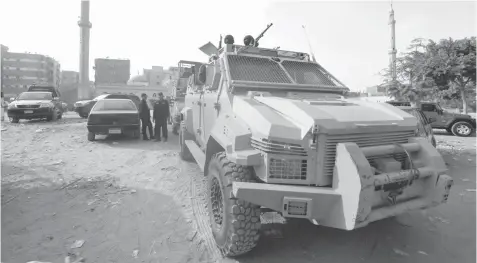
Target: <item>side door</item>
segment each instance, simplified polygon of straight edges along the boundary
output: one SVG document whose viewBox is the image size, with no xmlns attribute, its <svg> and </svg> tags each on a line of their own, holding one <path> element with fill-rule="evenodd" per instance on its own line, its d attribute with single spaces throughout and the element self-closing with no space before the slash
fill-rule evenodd
<svg viewBox="0 0 477 263">
<path fill-rule="evenodd" d="M 202 89 L 194 85 L 194 80 L 193 76 L 190 76 L 186 99 L 185 103 L 187 106 L 192 108 L 193 114 L 193 131 L 189 132 L 193 133 L 198 142 L 201 146 L 205 144 L 204 143 L 202 133 L 202 99 L 203 93 Z"/>
<path fill-rule="evenodd" d="M 431 126 L 434 128 L 443 128 L 445 125 L 446 121 L 438 111 L 437 107 L 433 104 L 422 103 L 421 106 L 421 108 L 424 113 L 428 119 L 433 118 L 434 120 L 435 121 L 431 123 Z"/>
<path fill-rule="evenodd" d="M 204 141 L 207 142 L 208 138 L 217 118 L 217 111 L 215 108 L 215 104 L 217 101 L 217 92 L 215 91 L 208 91 L 204 93 L 202 103 L 203 108 L 202 112 L 203 116 L 202 118 L 203 136 Z"/>
</svg>

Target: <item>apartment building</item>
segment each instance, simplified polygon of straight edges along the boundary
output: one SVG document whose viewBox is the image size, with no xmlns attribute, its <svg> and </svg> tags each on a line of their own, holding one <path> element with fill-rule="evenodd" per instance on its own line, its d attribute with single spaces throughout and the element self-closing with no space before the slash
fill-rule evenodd
<svg viewBox="0 0 477 263">
<path fill-rule="evenodd" d="M 9 93 L 18 94 L 26 90 L 29 86 L 34 84 L 49 85 L 59 87 L 61 79 L 60 63 L 49 56 L 39 54 L 23 53 L 9 52 L 8 48 L 2 45 L 1 64 L 1 86 L 4 93 Z"/>
</svg>

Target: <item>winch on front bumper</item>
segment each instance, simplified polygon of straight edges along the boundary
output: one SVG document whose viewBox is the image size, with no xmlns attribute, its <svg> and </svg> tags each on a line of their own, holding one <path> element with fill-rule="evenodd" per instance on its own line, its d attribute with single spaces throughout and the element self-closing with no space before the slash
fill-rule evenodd
<svg viewBox="0 0 477 263">
<path fill-rule="evenodd" d="M 304 218 L 310 220 L 316 224 L 342 229 L 350 230 L 365 226 L 371 222 L 401 214 L 408 211 L 429 208 L 446 202 L 453 182 L 452 178 L 446 174 L 447 168 L 442 158 L 435 148 L 424 138 L 411 138 L 407 144 L 361 147 L 354 143 L 338 143 L 336 149 L 336 160 L 333 175 L 332 188 L 319 187 L 237 182 L 233 182 L 233 193 L 236 198 L 269 208 L 282 213 L 284 217 Z M 366 157 L 390 154 L 404 151 L 408 157 L 408 169 L 402 171 L 396 160 L 389 158 L 377 159 L 377 164 L 373 168 Z"/>
</svg>

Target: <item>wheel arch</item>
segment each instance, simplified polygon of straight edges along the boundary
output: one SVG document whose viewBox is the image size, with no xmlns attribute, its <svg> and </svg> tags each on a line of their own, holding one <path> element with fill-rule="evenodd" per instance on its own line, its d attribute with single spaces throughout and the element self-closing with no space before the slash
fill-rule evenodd
<svg viewBox="0 0 477 263">
<path fill-rule="evenodd" d="M 219 152 L 224 151 L 228 158 L 235 163 L 246 166 L 252 166 L 261 164 L 261 153 L 253 148 L 252 148 L 251 143 L 252 131 L 244 121 L 238 117 L 235 116 L 221 115 L 216 121 L 207 140 L 205 153 L 206 157 L 204 169 L 204 174 L 207 175 L 208 163 L 213 155 Z"/>
</svg>

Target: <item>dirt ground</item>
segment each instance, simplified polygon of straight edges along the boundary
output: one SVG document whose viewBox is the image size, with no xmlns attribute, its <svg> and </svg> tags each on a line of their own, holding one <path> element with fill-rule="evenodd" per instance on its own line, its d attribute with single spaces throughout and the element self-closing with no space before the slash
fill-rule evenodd
<svg viewBox="0 0 477 263">
<path fill-rule="evenodd" d="M 476 230 L 475 163 L 475 137 L 460 138 L 437 132 L 438 147 L 449 166 L 449 173 L 455 181 L 448 204 L 424 211 L 415 212 L 372 224 L 365 228 L 349 232 L 315 226 L 306 222 L 282 225 L 279 219 L 267 220 L 268 226 L 281 231 L 281 236 L 263 235 L 255 251 L 234 260 L 222 259 L 211 237 L 205 203 L 204 179 L 196 164 L 181 161 L 177 155 L 178 147 L 177 136 L 171 135 L 168 143 L 150 142 L 121 137 L 99 137 L 96 142 L 87 142 L 85 121 L 71 113 L 56 123 L 38 122 L 2 123 L 1 142 L 2 207 L 1 211 L 2 229 L 1 260 L 5 263 L 36 261 L 61 263 L 68 254 L 84 258 L 88 262 L 274 262 L 282 263 L 295 262 L 380 262 L 475 262 Z M 71 247 L 77 241 L 79 248 Z"/>
</svg>

